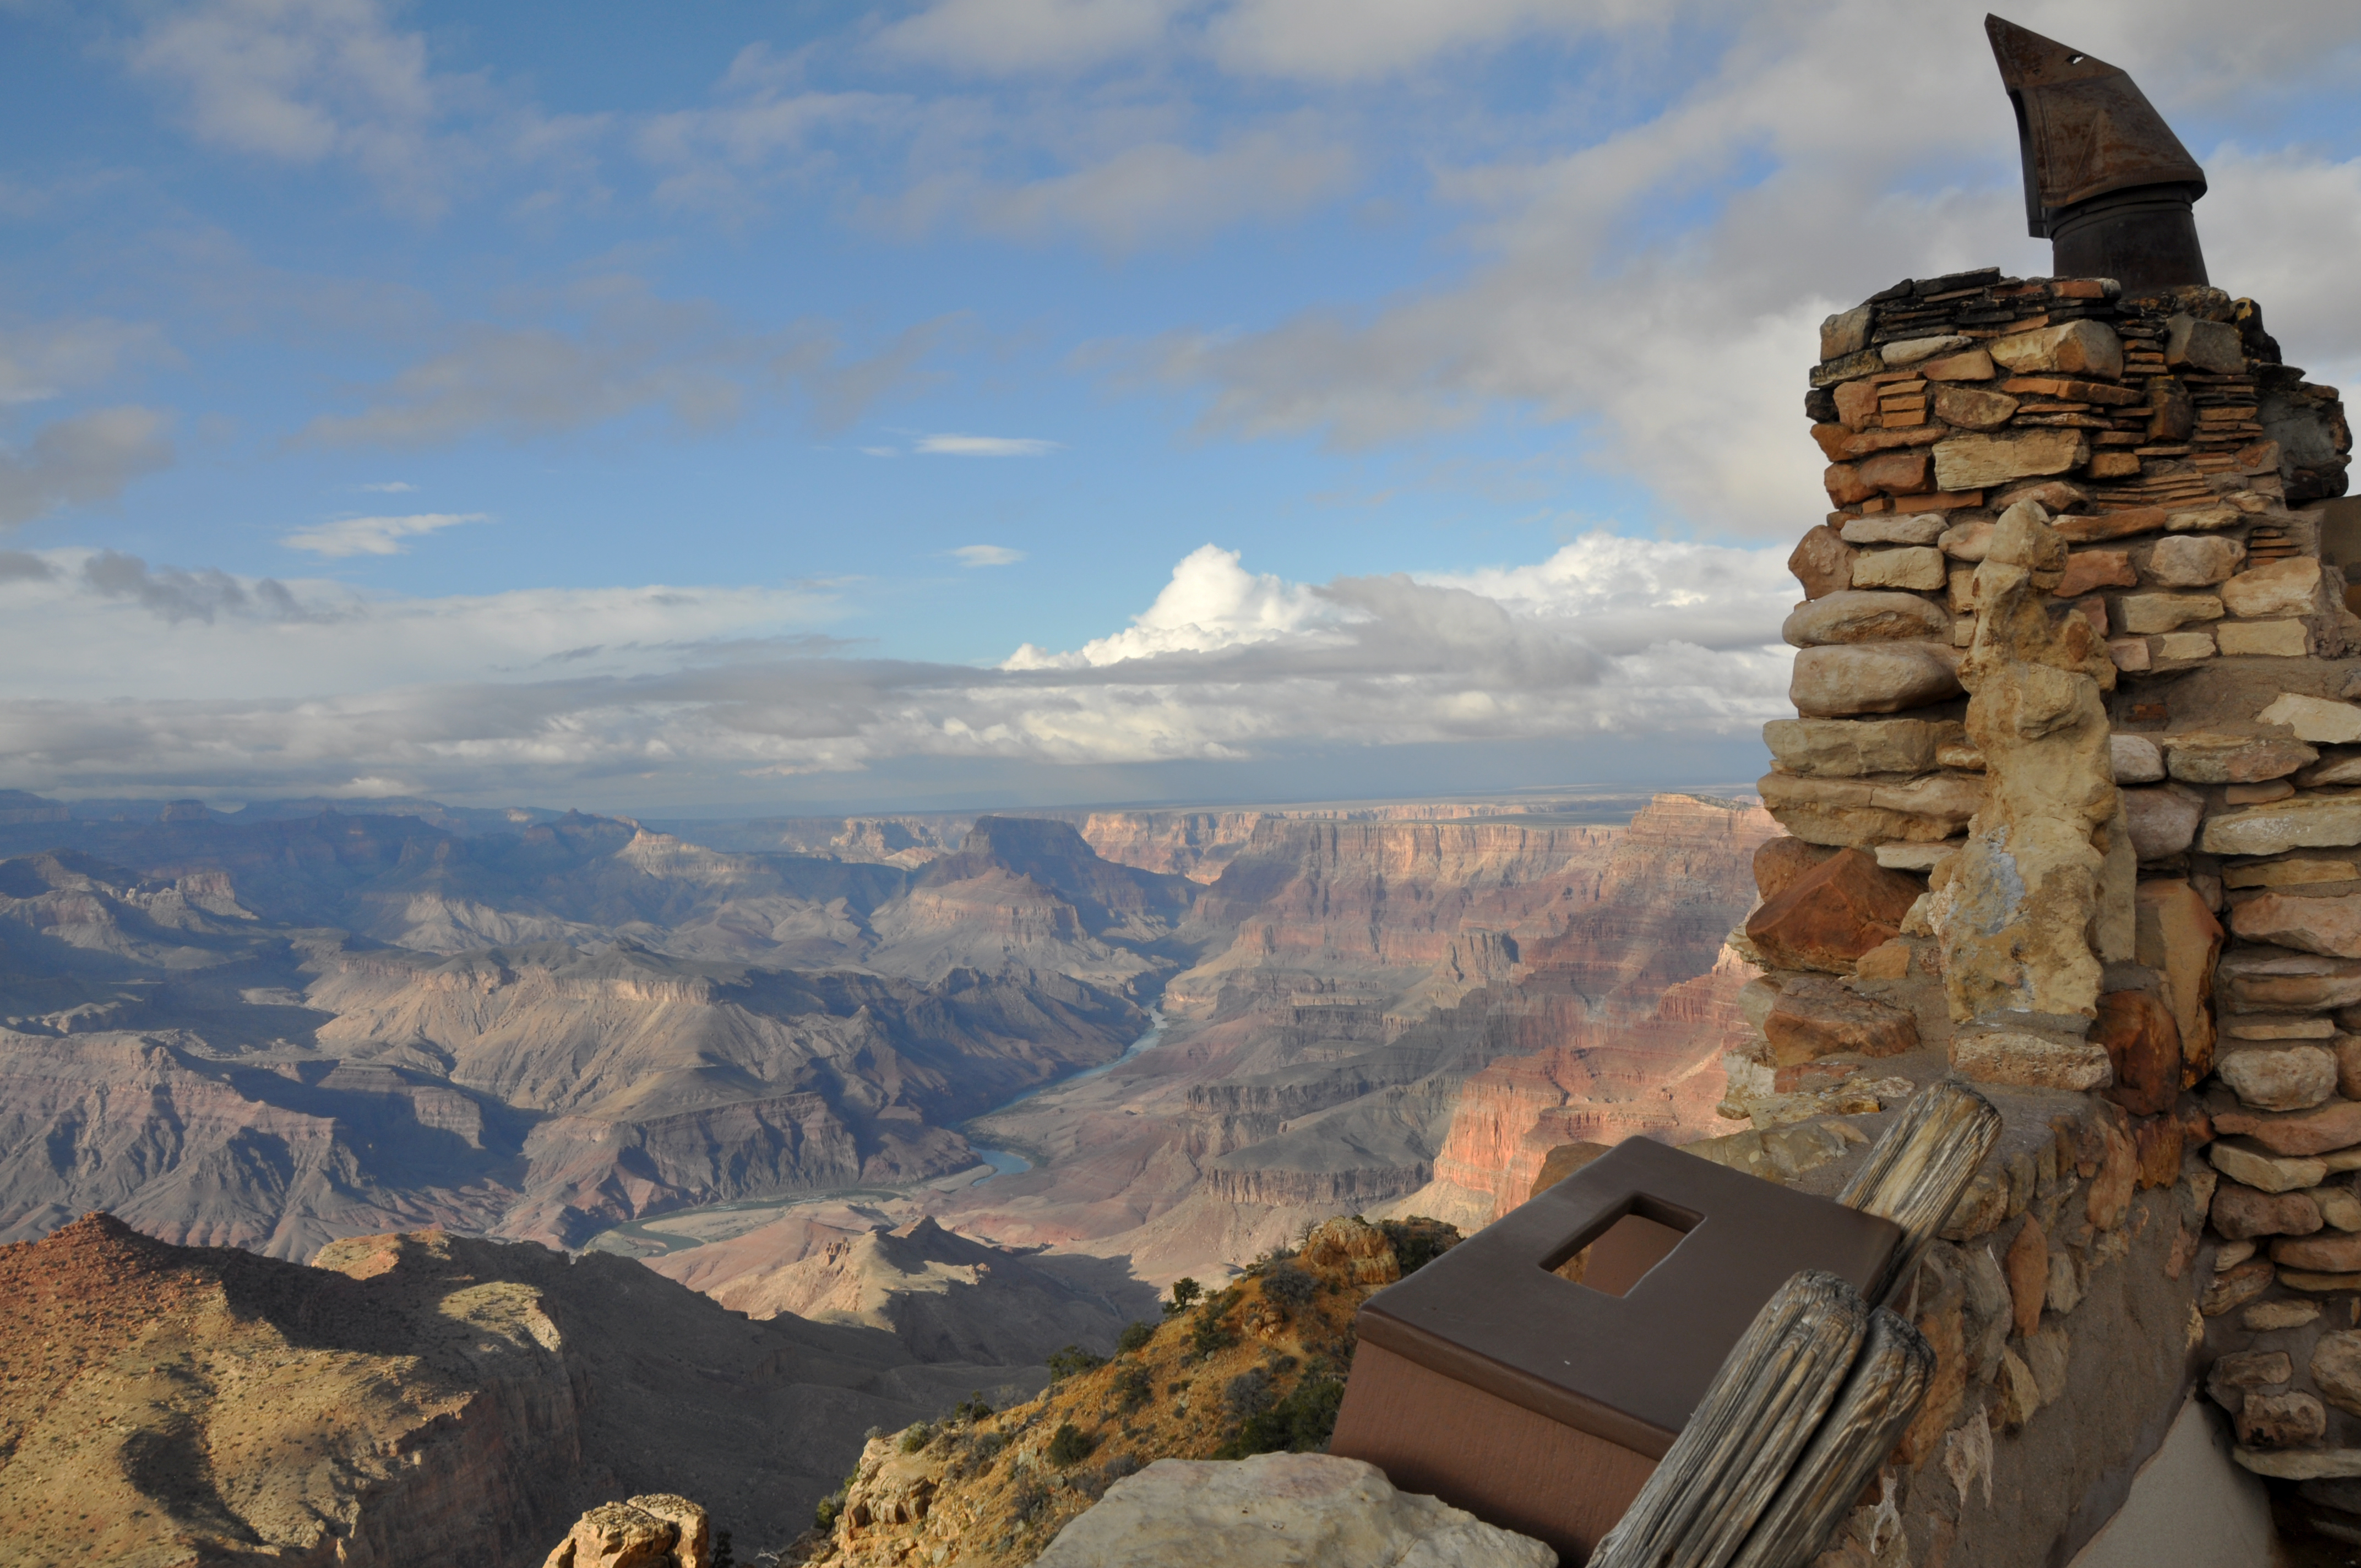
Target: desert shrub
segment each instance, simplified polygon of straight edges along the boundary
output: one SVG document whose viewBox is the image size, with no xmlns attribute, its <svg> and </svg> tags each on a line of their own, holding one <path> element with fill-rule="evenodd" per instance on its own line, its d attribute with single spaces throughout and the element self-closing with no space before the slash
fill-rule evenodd
<svg viewBox="0 0 2361 1568">
<path fill-rule="evenodd" d="M 1400 1274 L 1406 1277 L 1455 1245 L 1461 1238 L 1456 1228 L 1439 1221 L 1413 1215 L 1405 1220 L 1382 1220 L 1378 1223 L 1400 1263 Z"/>
<path fill-rule="evenodd" d="M 1050 1463 L 1062 1468 L 1071 1466 L 1088 1456 L 1096 1446 L 1095 1440 L 1084 1433 L 1071 1422 L 1064 1422 L 1057 1429 L 1047 1446 L 1046 1454 Z"/>
<path fill-rule="evenodd" d="M 971 1424 L 987 1418 L 994 1413 L 992 1408 L 982 1397 L 980 1390 L 972 1392 L 968 1399 L 953 1407 L 950 1417 L 960 1421 Z"/>
<path fill-rule="evenodd" d="M 1264 1292 L 1268 1297 L 1291 1310 L 1301 1309 L 1311 1302 L 1318 1288 L 1318 1281 L 1309 1273 L 1289 1261 L 1281 1260 L 1273 1263 L 1262 1275 Z"/>
<path fill-rule="evenodd" d="M 1075 1344 L 1069 1344 L 1048 1357 L 1048 1365 L 1053 1382 L 1104 1365 L 1105 1359 Z"/>
<path fill-rule="evenodd" d="M 1010 1509 L 1018 1521 L 1028 1523 L 1040 1516 L 1049 1508 L 1051 1498 L 1049 1491 L 1038 1483 L 1028 1478 L 1019 1483 L 1011 1495 Z"/>
<path fill-rule="evenodd" d="M 1104 1483 L 1110 1485 L 1144 1468 L 1143 1463 L 1136 1453 L 1126 1453 L 1113 1456 L 1101 1469 Z"/>
<path fill-rule="evenodd" d="M 823 1497 L 816 1507 L 814 1518 L 814 1527 L 823 1532 L 830 1532 L 840 1515 L 845 1502 L 846 1489 L 840 1486 L 837 1490 Z"/>
<path fill-rule="evenodd" d="M 725 1530 L 715 1532 L 708 1568 L 736 1568 L 731 1533 Z"/>
<path fill-rule="evenodd" d="M 1135 1410 L 1148 1402 L 1153 1391 L 1150 1375 L 1146 1367 L 1134 1365 L 1119 1373 L 1115 1381 L 1114 1389 L 1118 1398 L 1121 1409 L 1126 1412 Z"/>
<path fill-rule="evenodd" d="M 934 1440 L 936 1432 L 928 1423 L 921 1422 L 912 1426 L 902 1434 L 898 1447 L 901 1453 L 907 1454 L 919 1453 L 928 1447 Z"/>
<path fill-rule="evenodd" d="M 1333 1432 L 1345 1388 L 1344 1382 L 1316 1366 L 1303 1376 L 1287 1397 L 1245 1415 L 1235 1434 L 1214 1453 L 1216 1458 L 1232 1459 L 1278 1451 L 1313 1452 L 1323 1449 Z M 1233 1390 L 1246 1379 L 1233 1379 Z"/>
<path fill-rule="evenodd" d="M 1174 1281 L 1170 1288 L 1170 1299 L 1162 1307 L 1162 1314 L 1168 1318 L 1174 1317 L 1186 1310 L 1202 1297 L 1203 1288 L 1192 1278 L 1184 1277 Z"/>
<path fill-rule="evenodd" d="M 1155 1332 L 1154 1326 L 1145 1321 L 1134 1321 L 1123 1330 L 1118 1341 L 1118 1354 L 1131 1354 L 1143 1349 L 1152 1341 Z"/>
<path fill-rule="evenodd" d="M 1204 1299 L 1198 1310 L 1191 1326 L 1191 1349 L 1199 1357 L 1208 1357 L 1236 1343 L 1239 1336 L 1228 1322 L 1228 1316 L 1236 1300 L 1235 1291 L 1225 1290 Z"/>
<path fill-rule="evenodd" d="M 1272 1376 L 1266 1367 L 1255 1367 L 1230 1379 L 1224 1388 L 1223 1404 L 1231 1417 L 1241 1420 L 1261 1410 L 1271 1402 Z"/>
</svg>

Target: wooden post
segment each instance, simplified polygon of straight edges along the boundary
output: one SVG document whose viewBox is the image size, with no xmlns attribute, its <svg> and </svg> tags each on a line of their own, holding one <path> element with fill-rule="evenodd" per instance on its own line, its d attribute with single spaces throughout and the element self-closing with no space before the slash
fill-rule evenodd
<svg viewBox="0 0 2361 1568">
<path fill-rule="evenodd" d="M 1867 1295 L 1870 1301 L 1883 1304 L 1905 1282 L 1919 1255 L 1949 1219 L 2001 1132 L 2002 1116 L 1979 1092 L 1956 1080 L 1944 1079 L 1914 1095 L 1879 1140 L 1836 1201 L 1860 1211 L 1889 1219 L 1903 1227 L 1905 1239 L 1890 1258 L 1885 1275 Z"/>
</svg>

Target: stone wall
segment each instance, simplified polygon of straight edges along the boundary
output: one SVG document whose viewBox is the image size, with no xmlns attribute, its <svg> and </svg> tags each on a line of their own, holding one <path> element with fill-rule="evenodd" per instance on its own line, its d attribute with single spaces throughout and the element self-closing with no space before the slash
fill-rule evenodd
<svg viewBox="0 0 2361 1568">
<path fill-rule="evenodd" d="M 1946 1071 L 1980 1082 L 2007 1114 L 2008 1134 L 1914 1287 L 1908 1309 L 1940 1354 L 1942 1376 L 1886 1476 L 1888 1510 L 1863 1508 L 1836 1562 L 2063 1563 L 2107 1519 L 2199 1381 L 2235 1422 L 2239 1464 L 2304 1491 L 2289 1505 L 2361 1541 L 2361 1200 L 2346 1172 L 2361 1168 L 2361 633 L 2334 549 L 2323 557 L 2323 502 L 2343 492 L 2349 439 L 2336 395 L 2283 363 L 2255 304 L 2200 287 L 2130 301 L 2105 280 L 2008 280 L 1993 269 L 1901 284 L 1827 322 L 1806 401 L 1835 508 L 1790 560 L 1806 597 L 1787 622 L 1798 717 L 1766 727 L 1774 766 L 1761 793 L 1787 832 L 1756 860 L 1761 904 L 1735 940 L 1766 969 L 1742 999 L 1754 1037 L 1730 1058 L 1730 1113 L 1758 1128 L 1710 1152 L 1747 1169 L 1832 1189 L 1883 1110 Z"/>
</svg>

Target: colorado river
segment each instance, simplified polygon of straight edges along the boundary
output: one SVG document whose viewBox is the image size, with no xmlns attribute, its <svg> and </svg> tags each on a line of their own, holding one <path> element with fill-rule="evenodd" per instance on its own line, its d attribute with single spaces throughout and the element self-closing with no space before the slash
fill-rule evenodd
<svg viewBox="0 0 2361 1568">
<path fill-rule="evenodd" d="M 1150 1008 L 1148 1029 L 1111 1061 L 1037 1086 L 972 1120 L 969 1124 L 1000 1113 L 1051 1090 L 1073 1084 L 1104 1074 L 1159 1044 L 1166 1022 L 1159 1009 Z M 970 1142 L 978 1157 L 992 1168 L 992 1174 L 980 1179 L 970 1187 L 979 1186 L 998 1175 L 1021 1173 L 1033 1168 L 1030 1161 L 1012 1152 Z"/>
</svg>

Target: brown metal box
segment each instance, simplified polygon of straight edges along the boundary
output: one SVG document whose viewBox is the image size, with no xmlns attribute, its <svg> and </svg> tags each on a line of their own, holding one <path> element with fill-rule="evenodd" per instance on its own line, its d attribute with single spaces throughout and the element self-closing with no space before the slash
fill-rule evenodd
<svg viewBox="0 0 2361 1568">
<path fill-rule="evenodd" d="M 1771 1184 L 1645 1139 L 1631 1139 L 1365 1303 L 1357 1318 L 1358 1347 L 1329 1452 L 1378 1464 L 1400 1489 L 1436 1496 L 1490 1522 L 1541 1539 L 1576 1565 L 1621 1515 L 1699 1402 L 1726 1355 L 1774 1291 L 1800 1268 L 1826 1269 L 1866 1290 L 1903 1236 L 1894 1223 Z M 1588 1247 L 1582 1284 L 1551 1272 Z"/>
</svg>

